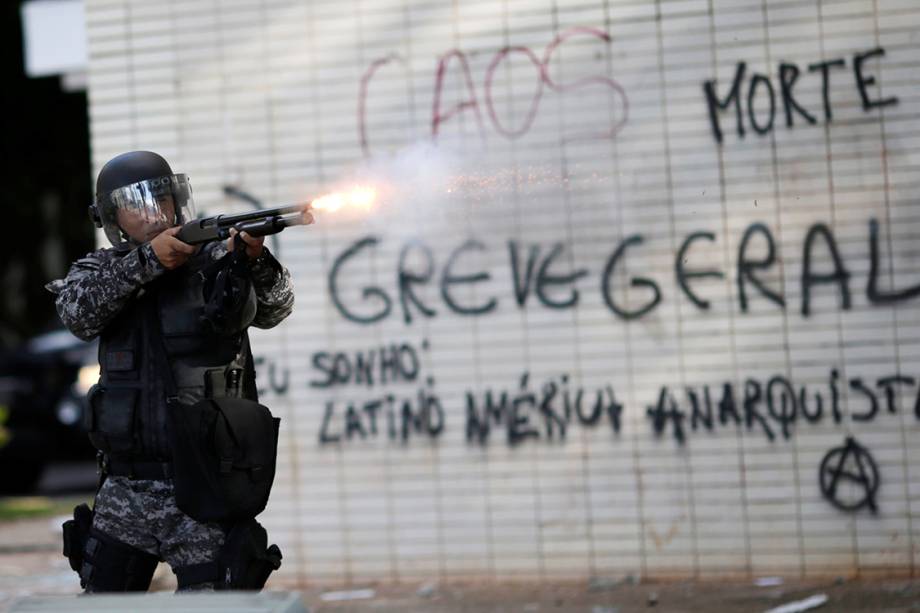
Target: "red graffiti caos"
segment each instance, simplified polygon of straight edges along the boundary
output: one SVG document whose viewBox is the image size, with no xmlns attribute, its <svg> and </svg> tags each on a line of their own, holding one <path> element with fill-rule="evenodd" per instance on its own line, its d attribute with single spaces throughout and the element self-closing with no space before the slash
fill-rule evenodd
<svg viewBox="0 0 920 613">
<path fill-rule="evenodd" d="M 536 116 L 543 90 L 544 83 L 547 79 L 544 63 L 527 47 L 505 47 L 497 53 L 487 69 L 484 85 L 485 100 L 490 118 L 497 131 L 510 139 L 516 138 L 526 133 L 532 124 Z M 511 53 L 519 53 L 524 55 L 531 61 L 537 72 L 537 87 L 532 97 L 531 104 L 520 127 L 516 130 L 504 127 L 499 120 L 493 104 L 492 91 L 492 85 L 495 71 L 504 59 Z"/>
<path fill-rule="evenodd" d="M 592 75 L 566 83 L 557 82 L 550 74 L 550 63 L 556 50 L 574 36 L 589 36 L 609 44 L 611 38 L 601 29 L 586 27 L 575 27 L 558 34 L 545 48 L 541 58 L 530 48 L 519 46 L 507 46 L 498 50 L 488 65 L 483 78 L 481 105 L 467 54 L 458 49 L 451 49 L 438 57 L 434 74 L 430 134 L 436 140 L 443 124 L 468 111 L 472 114 L 482 138 L 486 138 L 487 131 L 481 106 L 484 105 L 492 129 L 501 136 L 509 140 L 517 139 L 528 132 L 536 119 L 545 88 L 562 95 L 593 86 L 601 86 L 616 94 L 620 101 L 620 112 L 615 122 L 598 131 L 562 135 L 565 141 L 592 139 L 613 138 L 626 123 L 628 112 L 628 99 L 625 92 L 616 80 L 605 75 Z M 515 125 L 500 120 L 494 104 L 493 88 L 496 72 L 513 54 L 525 57 L 533 67 L 535 86 L 529 94 L 531 98 L 527 111 Z M 371 81 L 384 67 L 405 65 L 402 59 L 394 54 L 372 61 L 360 79 L 358 97 L 358 134 L 363 154 L 369 157 L 371 150 L 368 134 L 367 103 Z M 446 76 L 457 71 L 464 92 L 460 101 L 445 107 L 442 96 Z"/>
</svg>

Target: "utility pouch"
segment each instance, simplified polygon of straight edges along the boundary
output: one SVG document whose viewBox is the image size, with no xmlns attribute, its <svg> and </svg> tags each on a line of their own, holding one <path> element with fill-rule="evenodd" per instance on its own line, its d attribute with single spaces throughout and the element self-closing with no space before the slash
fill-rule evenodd
<svg viewBox="0 0 920 613">
<path fill-rule="evenodd" d="M 266 506 L 275 473 L 279 424 L 281 419 L 274 418 L 268 408 L 254 401 L 241 398 L 206 398 L 190 406 L 172 400 L 168 408 L 171 421 L 174 485 L 177 506 L 186 514 L 201 522 L 249 520 L 259 514 Z"/>
<path fill-rule="evenodd" d="M 128 451 L 132 450 L 134 429 L 133 425 L 139 390 L 135 388 L 112 387 L 104 388 L 94 386 L 88 395 L 89 414 L 88 431 L 90 440 L 96 448 L 107 453 Z"/>
<path fill-rule="evenodd" d="M 93 512 L 86 503 L 74 507 L 74 518 L 63 522 L 63 554 L 69 561 L 71 568 L 79 573 L 83 565 L 84 549 L 92 524 Z"/>
<path fill-rule="evenodd" d="M 229 531 L 217 559 L 213 561 L 191 565 L 174 569 L 180 589 L 207 582 L 213 583 L 216 590 L 261 590 L 271 573 L 280 568 L 282 559 L 281 550 L 274 544 L 267 546 L 267 532 L 254 518 L 235 524 Z"/>
</svg>

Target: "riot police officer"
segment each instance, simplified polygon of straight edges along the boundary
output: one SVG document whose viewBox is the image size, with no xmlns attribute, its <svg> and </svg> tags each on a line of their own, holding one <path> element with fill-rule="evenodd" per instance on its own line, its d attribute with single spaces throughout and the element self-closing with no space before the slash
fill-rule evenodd
<svg viewBox="0 0 920 613">
<path fill-rule="evenodd" d="M 196 247 L 176 239 L 179 225 L 196 217 L 188 176 L 174 173 L 166 160 L 154 152 L 134 151 L 114 157 L 100 170 L 90 214 L 113 246 L 94 251 L 74 263 L 65 278 L 48 284 L 61 319 L 72 333 L 85 340 L 99 337 L 100 383 L 89 393 L 87 423 L 90 439 L 99 451 L 103 481 L 90 511 L 85 504 L 65 527 L 65 550 L 86 591 L 146 591 L 158 561 L 166 561 L 177 575 L 180 589 L 260 588 L 269 572 L 280 564 L 280 551 L 252 550 L 265 533 L 254 519 L 242 531 L 227 523 L 195 520 L 177 507 L 173 485 L 172 428 L 166 405 L 167 390 L 172 389 L 180 401 L 191 403 L 206 397 L 235 395 L 256 400 L 255 377 L 247 327 L 272 328 L 292 313 L 294 298 L 290 276 L 258 238 L 242 234 L 247 276 L 235 289 L 242 295 L 231 313 L 221 312 L 223 325 L 214 328 L 202 316 L 207 286 L 234 243 L 215 242 Z M 304 211 L 304 224 L 313 222 L 309 209 Z M 229 568 L 243 569 L 231 580 Z"/>
</svg>

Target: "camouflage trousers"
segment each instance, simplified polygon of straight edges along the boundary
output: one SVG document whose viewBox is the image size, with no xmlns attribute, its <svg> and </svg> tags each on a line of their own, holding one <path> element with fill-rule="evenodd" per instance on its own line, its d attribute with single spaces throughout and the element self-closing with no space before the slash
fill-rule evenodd
<svg viewBox="0 0 920 613">
<path fill-rule="evenodd" d="M 95 498 L 93 527 L 117 540 L 153 555 L 169 564 L 172 569 L 215 560 L 224 542 L 225 535 L 219 524 L 197 522 L 177 508 L 171 480 L 131 480 L 125 477 L 109 476 Z M 192 586 L 188 589 L 213 589 L 214 585 L 209 582 Z"/>
</svg>

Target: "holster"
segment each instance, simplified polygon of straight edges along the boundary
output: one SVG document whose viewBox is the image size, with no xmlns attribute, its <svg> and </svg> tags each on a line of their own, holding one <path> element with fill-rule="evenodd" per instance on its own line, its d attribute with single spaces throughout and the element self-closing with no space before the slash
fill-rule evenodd
<svg viewBox="0 0 920 613">
<path fill-rule="evenodd" d="M 282 553 L 276 544 L 268 545 L 266 530 L 254 518 L 236 524 L 231 528 L 216 561 L 187 566 L 174 569 L 180 589 L 202 583 L 213 583 L 216 590 L 261 590 L 271 573 L 281 567 Z"/>
<path fill-rule="evenodd" d="M 71 568 L 79 573 L 83 565 L 85 545 L 90 533 L 94 512 L 84 503 L 74 507 L 74 518 L 63 522 L 63 555 L 68 558 Z"/>
</svg>

